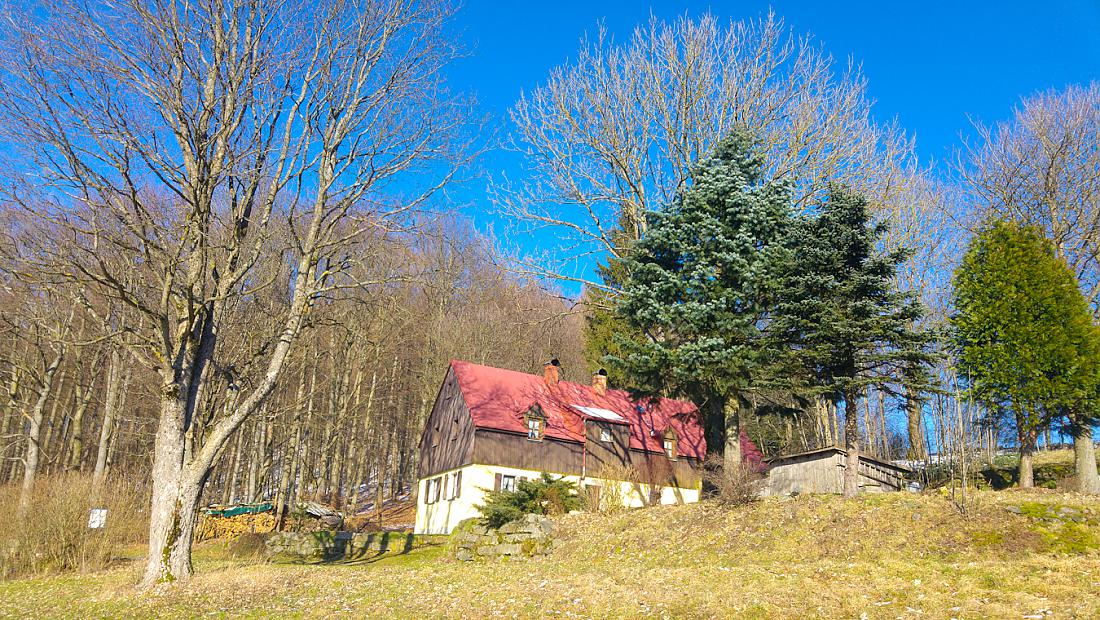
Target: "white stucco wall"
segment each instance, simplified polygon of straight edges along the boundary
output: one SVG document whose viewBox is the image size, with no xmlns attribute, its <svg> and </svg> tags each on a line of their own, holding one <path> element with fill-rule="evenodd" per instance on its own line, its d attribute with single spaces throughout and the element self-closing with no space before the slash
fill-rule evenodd
<svg viewBox="0 0 1100 620">
<path fill-rule="evenodd" d="M 538 478 L 542 472 L 505 467 L 472 464 L 458 469 L 452 470 L 418 481 L 416 521 L 414 534 L 449 534 L 460 521 L 481 515 L 476 507 L 483 501 L 485 493 L 493 489 L 497 472 L 506 476 Z M 642 507 L 650 491 L 649 485 L 633 485 L 627 482 L 605 480 L 588 477 L 581 485 L 579 476 L 569 475 L 563 477 L 582 486 L 601 485 L 601 497 L 605 499 L 609 497 L 608 489 L 613 485 L 619 485 L 620 496 L 629 507 Z M 426 485 L 427 480 L 443 477 L 461 470 L 461 488 L 457 498 L 449 500 L 441 499 L 430 504 L 426 503 L 427 498 Z M 700 490 L 665 487 L 661 489 L 661 504 L 692 503 L 699 501 Z"/>
</svg>

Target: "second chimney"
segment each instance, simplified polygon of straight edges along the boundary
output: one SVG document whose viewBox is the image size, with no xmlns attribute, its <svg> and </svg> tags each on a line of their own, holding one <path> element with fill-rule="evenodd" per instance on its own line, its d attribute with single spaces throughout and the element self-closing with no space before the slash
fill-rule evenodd
<svg viewBox="0 0 1100 620">
<path fill-rule="evenodd" d="M 554 358 L 544 364 L 544 380 L 547 385 L 551 387 L 555 386 L 559 383 L 560 367 L 560 363 L 558 359 Z"/>
<path fill-rule="evenodd" d="M 607 390 L 607 373 L 605 369 L 602 368 L 592 375 L 592 389 L 599 395 L 605 395 Z"/>
</svg>

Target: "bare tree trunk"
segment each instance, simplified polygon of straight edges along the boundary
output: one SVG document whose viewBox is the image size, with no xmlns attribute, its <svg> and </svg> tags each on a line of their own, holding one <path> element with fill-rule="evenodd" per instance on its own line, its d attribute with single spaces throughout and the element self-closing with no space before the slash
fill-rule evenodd
<svg viewBox="0 0 1100 620">
<path fill-rule="evenodd" d="M 237 430 L 233 450 L 233 455 L 228 467 L 227 476 L 223 490 L 222 499 L 222 504 L 229 504 L 235 501 L 236 497 L 236 490 L 241 463 L 242 444 L 244 433 L 242 428 Z"/>
<path fill-rule="evenodd" d="M 93 392 L 95 375 L 93 374 L 89 379 L 89 386 L 77 386 L 77 407 L 72 419 L 72 437 L 69 450 L 69 459 L 65 469 L 74 470 L 82 470 L 84 445 L 83 436 L 83 420 L 90 403 Z"/>
<path fill-rule="evenodd" d="M 313 477 L 310 465 L 310 445 L 312 434 L 312 423 L 314 408 L 317 371 L 317 361 L 316 356 L 313 361 L 306 407 L 306 414 L 297 457 L 296 477 L 293 504 L 298 504 L 310 498 L 307 492 L 308 483 L 312 481 Z M 306 468 L 310 469 L 307 480 Z"/>
<path fill-rule="evenodd" d="M 306 391 L 306 365 L 304 361 L 300 373 L 296 398 L 293 404 L 294 418 L 294 436 L 292 449 L 284 453 L 281 462 L 281 469 L 280 484 L 276 502 L 276 529 L 281 530 L 285 519 L 287 503 L 291 503 L 291 479 L 296 478 L 303 433 L 303 424 L 302 417 L 299 412 L 305 401 Z"/>
<path fill-rule="evenodd" d="M 39 424 L 42 429 L 38 443 L 39 464 L 35 469 L 45 469 L 48 474 L 52 469 L 50 455 L 55 454 L 50 448 L 54 441 L 58 428 L 59 409 L 62 403 L 67 401 L 72 394 L 72 390 L 66 392 L 68 373 L 66 368 L 62 367 L 57 374 L 57 385 L 56 389 L 51 388 L 51 394 L 56 393 L 48 412 L 44 414 Z M 59 426 L 66 424 L 64 418 Z M 60 417 L 67 418 L 64 412 Z"/>
<path fill-rule="evenodd" d="M 1075 459 L 1075 471 L 1077 479 L 1077 490 L 1082 493 L 1093 494 L 1100 494 L 1100 478 L 1098 474 L 1092 428 L 1087 421 L 1079 424 L 1073 424 L 1071 428 L 1073 435 Z"/>
<path fill-rule="evenodd" d="M 875 457 L 875 438 L 877 435 L 877 430 L 871 410 L 871 399 L 869 394 L 868 397 L 863 399 L 864 424 L 867 450 L 871 454 Z"/>
<path fill-rule="evenodd" d="M 245 502 L 256 502 L 260 468 L 265 458 L 265 450 L 266 444 L 265 439 L 266 427 L 266 411 L 261 409 L 260 418 L 252 427 L 252 444 L 249 457 L 249 466 L 245 489 Z"/>
<path fill-rule="evenodd" d="M 191 572 L 190 562 L 180 566 L 179 560 L 183 538 L 184 493 L 182 488 L 185 445 L 181 438 L 185 436 L 185 397 L 177 392 L 164 395 L 161 400 L 159 420 L 154 445 L 156 457 L 153 462 L 149 544 L 150 559 L 147 563 L 143 583 L 149 585 L 189 578 Z"/>
<path fill-rule="evenodd" d="M 42 377 L 38 397 L 29 416 L 29 426 L 26 439 L 26 447 L 24 455 L 24 472 L 18 508 L 17 518 L 21 520 L 29 508 L 31 496 L 40 461 L 40 451 L 41 429 L 46 402 L 50 395 L 53 388 L 53 380 L 64 357 L 64 349 L 61 348 L 46 368 Z"/>
<path fill-rule="evenodd" d="M 1020 447 L 1019 445 L 1020 458 L 1018 471 L 1019 475 L 1019 488 L 1034 488 L 1033 462 L 1032 462 L 1035 446 L 1037 433 L 1032 430 L 1021 429 L 1019 433 Z"/>
<path fill-rule="evenodd" d="M 921 402 L 913 387 L 906 386 L 905 406 L 909 447 L 907 457 L 912 460 L 920 460 L 926 457 L 926 451 L 924 439 Z"/>
<path fill-rule="evenodd" d="M 369 439 L 372 428 L 372 414 L 378 378 L 377 364 L 378 356 L 376 351 L 374 369 L 372 373 L 371 382 L 363 413 L 362 435 L 363 439 L 356 459 L 355 468 L 351 483 L 353 486 L 349 493 L 348 504 L 349 508 L 354 510 L 358 505 L 360 486 L 364 481 L 365 476 L 369 475 L 369 454 L 370 444 Z M 359 397 L 357 391 L 356 400 L 357 406 Z"/>
<path fill-rule="evenodd" d="M 741 420 L 742 410 L 750 407 L 745 399 L 739 392 L 726 398 L 723 407 L 725 434 L 725 442 L 723 456 L 723 465 L 727 477 L 733 478 L 739 475 L 742 467 L 741 432 Z"/>
<path fill-rule="evenodd" d="M 3 426 L 0 430 L 0 437 L 4 438 L 15 435 L 20 426 L 21 414 L 18 403 L 20 396 L 19 371 L 13 364 L 7 390 L 7 397 L 4 402 L 2 413 Z M 5 472 L 13 472 L 17 469 L 14 454 L 9 454 L 9 446 L 14 450 L 19 449 L 15 443 L 5 443 L 0 451 L 0 480 Z M 10 477 L 6 479 L 10 482 Z"/>
<path fill-rule="evenodd" d="M 844 426 L 846 458 L 846 464 L 843 479 L 843 497 L 852 498 L 857 496 L 859 492 L 859 466 L 858 395 L 854 389 L 850 389 L 844 394 L 845 404 L 845 421 Z"/>
<path fill-rule="evenodd" d="M 826 401 L 825 406 L 828 413 L 827 418 L 829 426 L 829 446 L 835 446 L 840 445 L 839 410 L 834 401 Z"/>
<path fill-rule="evenodd" d="M 101 425 L 95 465 L 93 472 L 93 483 L 98 486 L 104 481 L 107 473 L 108 453 L 114 435 L 117 415 L 121 407 L 130 377 L 130 369 L 123 370 L 122 366 L 123 362 L 121 353 L 117 349 L 111 351 L 106 390 L 103 419 Z"/>
</svg>

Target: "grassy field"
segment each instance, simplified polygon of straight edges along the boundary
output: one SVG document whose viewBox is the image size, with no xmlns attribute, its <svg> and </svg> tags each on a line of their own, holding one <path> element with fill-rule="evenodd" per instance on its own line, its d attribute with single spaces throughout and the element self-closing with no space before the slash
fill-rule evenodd
<svg viewBox="0 0 1100 620">
<path fill-rule="evenodd" d="M 728 509 L 711 503 L 653 508 L 610 516 L 579 514 L 560 519 L 562 546 L 548 558 L 472 564 L 449 560 L 443 546 L 430 546 L 360 564 L 290 565 L 235 559 L 220 545 L 207 545 L 197 551 L 197 576 L 188 584 L 143 594 L 134 590 L 139 561 L 99 574 L 46 577 L 0 583 L 0 615 L 16 617 L 325 617 L 549 617 L 970 618 L 1100 618 L 1100 502 L 1058 492 L 980 492 L 965 516 L 941 493 L 867 496 L 849 502 L 836 497 L 804 497 Z"/>
</svg>

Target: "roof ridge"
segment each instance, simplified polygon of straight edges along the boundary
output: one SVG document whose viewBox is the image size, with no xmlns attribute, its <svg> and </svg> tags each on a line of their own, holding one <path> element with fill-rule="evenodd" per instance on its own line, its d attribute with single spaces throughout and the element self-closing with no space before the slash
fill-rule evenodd
<svg viewBox="0 0 1100 620">
<path fill-rule="evenodd" d="M 539 380 L 543 379 L 542 375 L 528 372 L 484 364 L 453 358 L 451 364 L 459 363 L 477 367 L 518 374 L 534 378 Z M 622 395 L 632 402 L 640 400 L 627 390 L 619 388 L 609 388 L 605 390 L 605 395 L 613 392 Z M 683 403 L 695 407 L 694 403 L 688 400 L 663 396 L 657 396 L 655 397 L 659 402 L 678 403 Z M 592 389 L 591 384 L 572 381 L 565 379 L 560 379 L 558 384 L 568 384 L 574 386 Z"/>
</svg>

